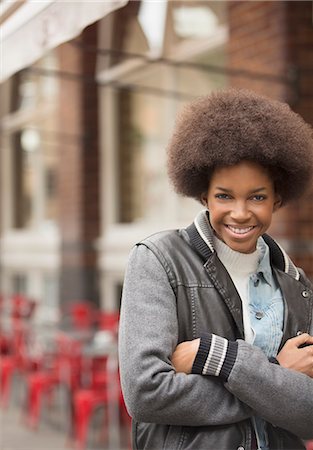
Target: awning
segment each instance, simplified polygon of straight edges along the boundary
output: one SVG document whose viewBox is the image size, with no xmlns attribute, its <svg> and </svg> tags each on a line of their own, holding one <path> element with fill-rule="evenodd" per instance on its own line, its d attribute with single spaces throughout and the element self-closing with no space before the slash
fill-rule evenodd
<svg viewBox="0 0 313 450">
<path fill-rule="evenodd" d="M 44 0 L 28 0 L 15 2 L 15 7 L 12 14 L 6 6 L 7 2 L 5 0 L 0 4 L 2 21 L 0 28 L 0 82 L 4 81 L 18 71 L 31 65 L 47 52 L 61 44 L 70 40 L 80 34 L 83 29 L 116 9 L 120 8 L 127 4 L 128 0 Z"/>
</svg>

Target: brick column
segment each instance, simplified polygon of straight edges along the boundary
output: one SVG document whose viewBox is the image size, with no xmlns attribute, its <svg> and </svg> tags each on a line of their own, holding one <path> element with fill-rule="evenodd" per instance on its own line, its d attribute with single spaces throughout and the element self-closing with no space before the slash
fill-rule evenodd
<svg viewBox="0 0 313 450">
<path fill-rule="evenodd" d="M 233 69 L 247 71 L 247 74 L 234 74 L 230 76 L 230 85 L 247 88 L 276 99 L 289 103 L 294 111 L 299 112 L 309 123 L 313 123 L 313 84 L 308 78 L 312 77 L 313 59 L 312 2 L 302 2 L 292 1 L 288 2 L 248 1 L 228 2 L 230 35 L 228 50 L 229 62 L 229 67 Z M 311 196 L 280 210 L 275 214 L 270 233 L 283 243 L 294 261 L 302 267 L 313 278 L 313 209 Z"/>
<path fill-rule="evenodd" d="M 313 126 L 313 22 L 312 2 L 302 1 L 294 1 L 290 2 L 286 2 L 287 6 L 288 54 L 289 63 L 293 65 L 296 69 L 298 74 L 298 99 L 292 108 L 297 112 L 309 123 Z M 313 185 L 309 194 L 289 208 L 289 218 L 292 228 L 291 252 L 294 261 L 313 279 Z M 307 162 L 303 161 L 304 166 Z"/>
<path fill-rule="evenodd" d="M 69 42 L 59 47 L 60 65 L 59 70 L 73 74 L 75 77 L 61 77 L 60 106 L 60 129 L 64 136 L 60 152 L 59 188 L 60 218 L 59 222 L 62 236 L 62 247 L 61 252 L 62 264 L 60 277 L 61 287 L 61 303 L 68 302 L 75 300 L 89 300 L 98 304 L 98 290 L 96 260 L 96 252 L 94 246 L 94 241 L 99 235 L 99 156 L 98 133 L 98 98 L 97 87 L 94 77 L 94 72 L 96 60 L 96 53 L 85 51 L 81 48 L 73 45 Z M 94 25 L 86 29 L 80 37 L 84 45 L 97 46 L 97 27 Z"/>
</svg>

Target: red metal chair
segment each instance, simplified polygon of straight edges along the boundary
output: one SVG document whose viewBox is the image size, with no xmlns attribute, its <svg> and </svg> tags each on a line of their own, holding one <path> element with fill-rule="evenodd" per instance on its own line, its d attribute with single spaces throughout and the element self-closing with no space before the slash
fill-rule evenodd
<svg viewBox="0 0 313 450">
<path fill-rule="evenodd" d="M 2 407 L 7 407 L 8 405 L 11 386 L 13 375 L 15 371 L 23 368 L 25 363 L 26 351 L 26 339 L 24 334 L 25 332 L 24 328 L 15 323 L 13 327 L 13 336 L 10 340 L 10 354 L 4 355 L 0 359 L 0 399 Z"/>
<path fill-rule="evenodd" d="M 2 407 L 7 407 L 9 400 L 13 375 L 17 372 L 24 373 L 38 368 L 40 361 L 37 357 L 31 357 L 29 351 L 29 341 L 31 333 L 29 322 L 35 310 L 36 302 L 33 300 L 21 295 L 13 295 L 9 301 L 9 311 L 11 322 L 11 336 L 6 335 L 6 345 L 7 349 L 6 354 L 1 356 L 0 361 L 0 402 Z"/>
<path fill-rule="evenodd" d="M 10 343 L 9 338 L 6 331 L 4 330 L 1 321 L 0 324 L 0 358 L 1 356 L 9 353 Z M 5 302 L 4 298 L 1 294 L 0 297 L 0 316 L 3 317 L 4 315 L 4 308 Z"/>
<path fill-rule="evenodd" d="M 75 301 L 66 306 L 63 311 L 65 331 L 59 331 L 54 344 L 54 352 L 46 353 L 45 358 L 45 363 L 41 369 L 36 373 L 30 374 L 26 381 L 27 385 L 27 398 L 26 403 L 27 421 L 28 425 L 35 429 L 38 426 L 43 399 L 51 396 L 56 387 L 63 385 L 68 389 L 70 396 L 70 403 L 74 392 L 81 384 L 83 377 L 85 364 L 84 364 L 81 351 L 83 344 L 90 339 L 94 332 L 93 328 L 96 314 L 94 305 L 90 302 L 86 301 Z"/>
<path fill-rule="evenodd" d="M 96 320 L 98 330 L 104 330 L 117 334 L 119 321 L 120 314 L 119 311 L 100 311 Z"/>
<path fill-rule="evenodd" d="M 35 428 L 38 426 L 43 398 L 51 395 L 56 386 L 63 384 L 72 392 L 80 386 L 81 368 L 81 343 L 62 333 L 59 333 L 55 341 L 55 350 L 50 353 L 46 353 L 45 357 L 45 361 L 42 368 L 35 373 L 29 374 L 26 380 L 26 406 L 25 410 L 26 414 L 26 422 L 30 427 Z"/>
<path fill-rule="evenodd" d="M 108 380 L 106 368 L 107 362 L 107 358 L 95 358 L 91 363 L 89 369 L 90 370 L 89 377 L 89 386 L 78 390 L 74 393 L 73 402 L 73 425 L 74 437 L 77 447 L 82 448 L 85 446 L 87 436 L 88 426 L 93 410 L 98 406 L 107 404 L 108 399 L 107 390 L 107 384 Z"/>
<path fill-rule="evenodd" d="M 14 374 L 18 373 L 24 376 L 27 373 L 32 372 L 37 370 L 41 363 L 41 358 L 37 357 L 29 356 L 28 351 L 24 344 L 23 339 L 16 339 L 21 342 L 18 345 L 18 350 L 13 354 L 4 355 L 0 357 L 0 401 L 2 407 L 7 407 L 9 403 L 9 399 L 11 390 L 12 381 Z"/>
<path fill-rule="evenodd" d="M 108 418 L 110 415 L 110 408 L 118 408 L 119 419 L 124 426 L 126 423 L 128 430 L 130 425 L 130 418 L 126 410 L 120 386 L 118 371 L 118 366 L 113 371 L 110 362 L 110 356 L 103 355 L 102 357 L 93 357 L 91 360 L 90 369 L 91 373 L 90 378 L 90 387 L 79 389 L 74 393 L 73 404 L 73 425 L 75 445 L 79 448 L 85 448 L 90 421 L 95 410 L 100 407 L 104 407 L 106 420 L 104 429 L 108 430 L 109 423 Z M 118 329 L 119 315 L 119 311 L 110 312 L 102 311 L 98 314 L 97 321 L 97 327 L 100 332 L 107 332 L 109 340 L 116 341 Z"/>
<path fill-rule="evenodd" d="M 74 424 L 73 424 L 75 444 L 76 448 L 83 449 L 86 447 L 87 437 L 90 421 L 93 414 L 96 408 L 103 407 L 105 410 L 105 421 L 104 428 L 106 431 L 105 437 L 108 438 L 108 432 L 109 423 L 108 418 L 110 415 L 110 408 L 114 407 L 118 409 L 118 419 L 122 424 L 126 424 L 129 429 L 131 419 L 127 413 L 121 390 L 118 374 L 109 374 L 107 370 L 107 360 L 104 360 L 104 365 L 102 369 L 103 379 L 103 383 L 100 382 L 100 378 L 96 376 L 92 378 L 92 384 L 90 388 L 77 390 L 74 394 L 73 405 L 74 412 L 73 415 Z M 98 366 L 96 372 L 100 371 Z"/>
<path fill-rule="evenodd" d="M 0 331 L 0 359 L 1 357 L 1 356 L 6 355 L 9 353 L 10 347 L 10 341 L 6 335 L 6 334 L 1 332 L 1 329 Z"/>
<path fill-rule="evenodd" d="M 94 325 L 96 314 L 96 310 L 93 304 L 89 301 L 76 301 L 70 303 L 65 310 L 65 315 L 69 315 L 69 322 L 70 320 L 69 327 L 74 329 L 79 330 L 91 329 Z"/>
<path fill-rule="evenodd" d="M 10 301 L 10 315 L 12 319 L 31 319 L 34 313 L 36 305 L 36 301 L 24 295 L 20 294 L 15 294 L 11 296 Z"/>
</svg>

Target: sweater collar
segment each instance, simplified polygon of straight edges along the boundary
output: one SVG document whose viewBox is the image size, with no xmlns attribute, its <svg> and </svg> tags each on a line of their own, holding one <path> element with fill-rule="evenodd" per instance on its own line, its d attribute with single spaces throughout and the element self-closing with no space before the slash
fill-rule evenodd
<svg viewBox="0 0 313 450">
<path fill-rule="evenodd" d="M 192 244 L 206 262 L 212 253 L 216 253 L 214 245 L 214 237 L 213 230 L 210 223 L 209 216 L 207 209 L 199 212 L 191 226 L 187 228 L 187 232 L 192 243 Z M 299 280 L 300 274 L 298 270 L 286 253 L 275 240 L 265 233 L 262 237 L 269 248 L 269 252 L 271 263 L 279 269 L 296 279 Z"/>
</svg>

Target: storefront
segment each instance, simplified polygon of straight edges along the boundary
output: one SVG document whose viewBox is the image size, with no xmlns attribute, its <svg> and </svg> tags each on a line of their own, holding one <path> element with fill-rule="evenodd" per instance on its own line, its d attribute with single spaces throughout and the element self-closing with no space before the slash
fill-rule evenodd
<svg viewBox="0 0 313 450">
<path fill-rule="evenodd" d="M 73 300 L 90 300 L 109 310 L 118 308 L 125 266 L 130 249 L 136 241 L 156 231 L 188 224 L 201 206 L 194 201 L 177 197 L 168 183 L 166 172 L 166 146 L 174 125 L 175 116 L 186 101 L 228 85 L 249 87 L 282 100 L 293 101 L 293 105 L 308 121 L 312 120 L 312 85 L 307 82 L 312 61 L 306 51 L 305 42 L 312 43 L 313 35 L 307 2 L 256 2 L 184 1 L 176 2 L 99 2 L 115 6 L 116 11 L 102 13 L 84 25 L 61 44 L 52 40 L 41 56 L 2 74 L 4 80 L 1 86 L 1 199 L 0 206 L 1 228 L 1 289 L 2 293 L 24 292 L 39 300 L 38 317 L 53 320 L 60 304 Z M 291 251 L 295 248 L 296 238 L 301 241 L 295 256 L 307 271 L 312 265 L 312 219 L 309 199 L 300 211 L 283 213 L 274 226 L 274 232 Z M 296 66 L 300 85 L 285 75 Z M 46 37 L 40 40 L 47 45 L 50 29 L 55 29 L 44 20 Z M 64 14 L 56 21 L 58 30 L 65 29 Z M 57 9 L 63 2 L 46 2 Z M 29 53 L 27 46 L 23 45 L 22 52 Z M 59 18 L 55 8 L 54 18 Z"/>
</svg>

